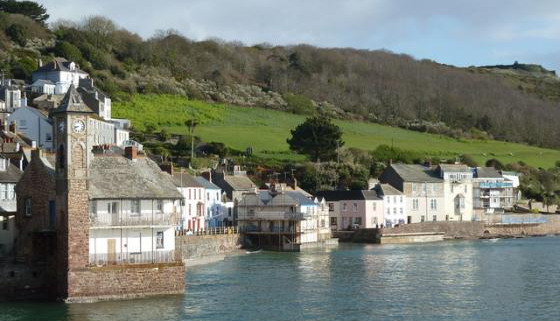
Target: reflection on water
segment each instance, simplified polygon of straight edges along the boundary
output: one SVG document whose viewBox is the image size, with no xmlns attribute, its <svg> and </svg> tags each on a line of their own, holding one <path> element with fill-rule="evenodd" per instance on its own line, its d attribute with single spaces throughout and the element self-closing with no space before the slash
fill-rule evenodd
<svg viewBox="0 0 560 321">
<path fill-rule="evenodd" d="M 30 320 L 94 321 L 121 320 L 161 320 L 165 321 L 192 320 L 387 320 L 560 320 L 560 309 L 557 302 L 560 295 L 560 238 L 538 238 L 519 240 L 502 240 L 498 242 L 464 241 L 408 245 L 340 245 L 339 249 L 313 251 L 301 253 L 264 253 L 232 257 L 218 263 L 189 269 L 187 275 L 187 292 L 184 296 L 164 297 L 140 300 L 74 305 L 35 303 L 0 304 L 0 321 Z"/>
</svg>

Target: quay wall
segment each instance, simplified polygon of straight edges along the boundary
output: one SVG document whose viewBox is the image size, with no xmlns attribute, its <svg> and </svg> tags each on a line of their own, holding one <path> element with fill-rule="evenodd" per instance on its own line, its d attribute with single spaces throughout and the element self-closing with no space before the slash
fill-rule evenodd
<svg viewBox="0 0 560 321">
<path fill-rule="evenodd" d="M 25 264 L 0 261 L 0 301 L 15 300 L 23 300 L 46 299 L 56 291 L 56 287 L 48 280 L 52 280 L 52 275 L 48 274 L 49 270 L 42 265 L 30 266 Z"/>
<path fill-rule="evenodd" d="M 165 264 L 149 264 L 119 265 L 87 268 L 79 270 L 69 271 L 68 277 L 69 281 L 73 286 L 69 290 L 68 297 L 65 301 L 69 303 L 81 303 L 120 299 L 129 299 L 157 295 L 182 294 L 185 290 L 185 266 L 181 263 L 167 263 Z"/>
<path fill-rule="evenodd" d="M 226 255 L 238 252 L 242 246 L 242 239 L 241 234 L 235 233 L 230 234 L 204 235 L 176 236 L 175 240 L 176 244 L 176 250 L 180 251 L 184 263 L 188 265 L 194 265 L 198 263 L 204 263 L 212 261 L 212 258 L 222 258 Z"/>
</svg>

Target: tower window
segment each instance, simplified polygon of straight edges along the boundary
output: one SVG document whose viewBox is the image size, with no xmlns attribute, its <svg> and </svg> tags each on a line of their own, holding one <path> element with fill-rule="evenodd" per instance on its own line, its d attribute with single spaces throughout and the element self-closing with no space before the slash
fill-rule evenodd
<svg viewBox="0 0 560 321">
<path fill-rule="evenodd" d="M 60 145 L 57 152 L 57 159 L 58 167 L 60 168 L 64 168 L 65 166 L 65 160 L 64 149 L 64 145 Z"/>
</svg>

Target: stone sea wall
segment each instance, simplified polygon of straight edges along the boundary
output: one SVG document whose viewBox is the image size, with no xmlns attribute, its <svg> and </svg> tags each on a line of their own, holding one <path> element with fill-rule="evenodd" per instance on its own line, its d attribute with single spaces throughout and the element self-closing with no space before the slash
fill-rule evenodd
<svg viewBox="0 0 560 321">
<path fill-rule="evenodd" d="M 222 258 L 226 255 L 234 253 L 241 249 L 242 243 L 242 239 L 240 234 L 221 234 L 217 235 L 183 236 L 176 236 L 176 249 L 180 251 L 184 264 L 191 265 L 198 263 L 203 263 L 214 258 Z"/>
</svg>

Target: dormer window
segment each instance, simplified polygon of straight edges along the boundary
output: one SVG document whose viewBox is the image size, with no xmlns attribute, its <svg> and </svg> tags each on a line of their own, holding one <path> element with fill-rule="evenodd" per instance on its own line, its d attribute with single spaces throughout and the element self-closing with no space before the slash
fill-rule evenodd
<svg viewBox="0 0 560 321">
<path fill-rule="evenodd" d="M 6 161 L 6 159 L 2 158 L 0 158 L 0 171 L 6 171 L 7 166 Z"/>
</svg>

